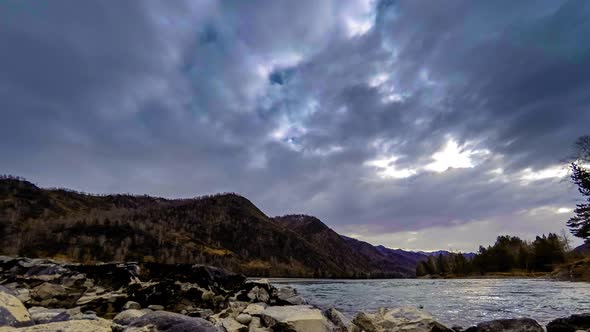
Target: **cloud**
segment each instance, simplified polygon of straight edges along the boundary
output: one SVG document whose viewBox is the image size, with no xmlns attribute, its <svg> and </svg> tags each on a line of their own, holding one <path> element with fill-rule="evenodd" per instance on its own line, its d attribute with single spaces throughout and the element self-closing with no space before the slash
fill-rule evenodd
<svg viewBox="0 0 590 332">
<path fill-rule="evenodd" d="M 48 4 L 6 0 L 0 6 L 0 40 L 5 47 L 0 58 L 0 172 L 22 175 L 44 186 L 63 186 L 93 192 L 132 192 L 174 197 L 183 197 L 233 190 L 248 196 L 268 214 L 305 213 L 316 215 L 335 229 L 392 245 L 414 237 L 417 246 L 438 230 L 463 248 L 473 247 L 502 231 L 512 231 L 508 219 L 526 228 L 522 234 L 561 229 L 567 217 L 564 209 L 575 205 L 576 190 L 563 181 L 559 163 L 576 137 L 587 133 L 590 76 L 590 48 L 584 41 L 590 30 L 587 20 L 590 6 L 585 0 L 472 2 L 468 1 L 321 1 L 177 2 L 131 1 L 114 5 L 57 0 Z M 547 205 L 565 213 L 552 215 L 556 222 L 521 222 L 519 211 L 536 209 Z M 461 240 L 463 228 L 477 235 Z M 491 227 L 476 227 L 485 220 Z"/>
</svg>

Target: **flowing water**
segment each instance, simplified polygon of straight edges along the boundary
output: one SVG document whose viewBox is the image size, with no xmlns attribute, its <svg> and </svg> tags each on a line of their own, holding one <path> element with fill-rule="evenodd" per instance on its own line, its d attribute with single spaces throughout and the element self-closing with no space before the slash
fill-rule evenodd
<svg viewBox="0 0 590 332">
<path fill-rule="evenodd" d="M 359 311 L 373 311 L 380 307 L 395 307 L 404 305 L 421 306 L 441 322 L 449 326 L 456 325 L 467 327 L 483 321 L 504 318 L 529 317 L 537 320 L 543 325 L 556 318 L 568 316 L 575 313 L 590 312 L 590 283 L 561 282 L 535 279 L 471 279 L 437 280 L 400 279 L 386 280 L 348 280 L 272 279 L 272 284 L 290 285 L 294 287 L 311 303 L 323 308 L 334 307 L 352 318 Z"/>
</svg>

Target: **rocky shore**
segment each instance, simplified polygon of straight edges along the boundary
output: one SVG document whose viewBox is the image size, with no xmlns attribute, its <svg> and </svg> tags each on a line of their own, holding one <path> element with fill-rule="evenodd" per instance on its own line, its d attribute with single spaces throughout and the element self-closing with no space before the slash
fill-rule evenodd
<svg viewBox="0 0 590 332">
<path fill-rule="evenodd" d="M 519 318 L 486 322 L 464 329 L 460 327 L 446 327 L 424 311 L 413 307 L 383 308 L 371 313 L 360 312 L 352 320 L 333 308 L 322 310 L 308 303 L 291 287 L 276 288 L 266 280 L 251 281 L 240 275 L 222 269 L 200 265 L 168 265 L 152 263 L 109 263 L 89 265 L 63 263 L 46 259 L 15 258 L 0 256 L 0 331 L 47 332 L 55 331 L 68 332 L 80 331 L 149 332 L 217 331 L 222 332 L 321 332 L 325 331 L 356 332 L 406 331 L 410 332 L 448 332 L 457 331 L 480 332 L 496 331 L 527 332 L 545 331 L 543 327 L 532 319 Z M 548 332 L 590 331 L 590 314 L 557 319 L 546 326 Z"/>
</svg>

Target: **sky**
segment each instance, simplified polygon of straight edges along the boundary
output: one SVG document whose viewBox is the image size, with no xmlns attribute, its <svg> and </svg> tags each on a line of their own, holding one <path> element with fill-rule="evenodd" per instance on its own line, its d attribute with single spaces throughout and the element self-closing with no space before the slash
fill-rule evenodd
<svg viewBox="0 0 590 332">
<path fill-rule="evenodd" d="M 338 232 L 387 247 L 424 250 L 476 250 L 480 244 L 490 245 L 499 234 L 514 234 L 530 240 L 540 233 L 561 232 L 579 198 L 563 164 L 576 138 L 590 132 L 590 2 L 585 0 L 491 1 L 452 0 L 446 1 L 345 0 L 249 1 L 75 1 L 1 0 L 0 13 L 0 173 L 20 175 L 43 187 L 63 187 L 94 193 L 133 193 L 175 198 L 234 191 L 245 196 L 270 216 L 297 213 L 315 215 Z"/>
</svg>

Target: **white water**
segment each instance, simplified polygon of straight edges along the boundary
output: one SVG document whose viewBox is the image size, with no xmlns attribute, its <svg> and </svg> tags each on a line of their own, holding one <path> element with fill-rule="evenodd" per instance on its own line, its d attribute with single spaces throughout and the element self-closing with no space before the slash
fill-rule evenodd
<svg viewBox="0 0 590 332">
<path fill-rule="evenodd" d="M 543 325 L 556 318 L 569 316 L 574 313 L 590 312 L 590 283 L 559 282 L 535 279 L 471 279 L 437 280 L 399 279 L 385 280 L 351 280 L 271 279 L 273 284 L 287 284 L 294 287 L 311 303 L 323 308 L 334 307 L 352 318 L 359 311 L 373 311 L 380 307 L 395 307 L 405 305 L 422 306 L 427 311 L 434 315 L 437 320 L 449 326 L 456 325 L 467 327 L 483 321 L 504 318 L 529 317 L 538 321 Z"/>
</svg>

